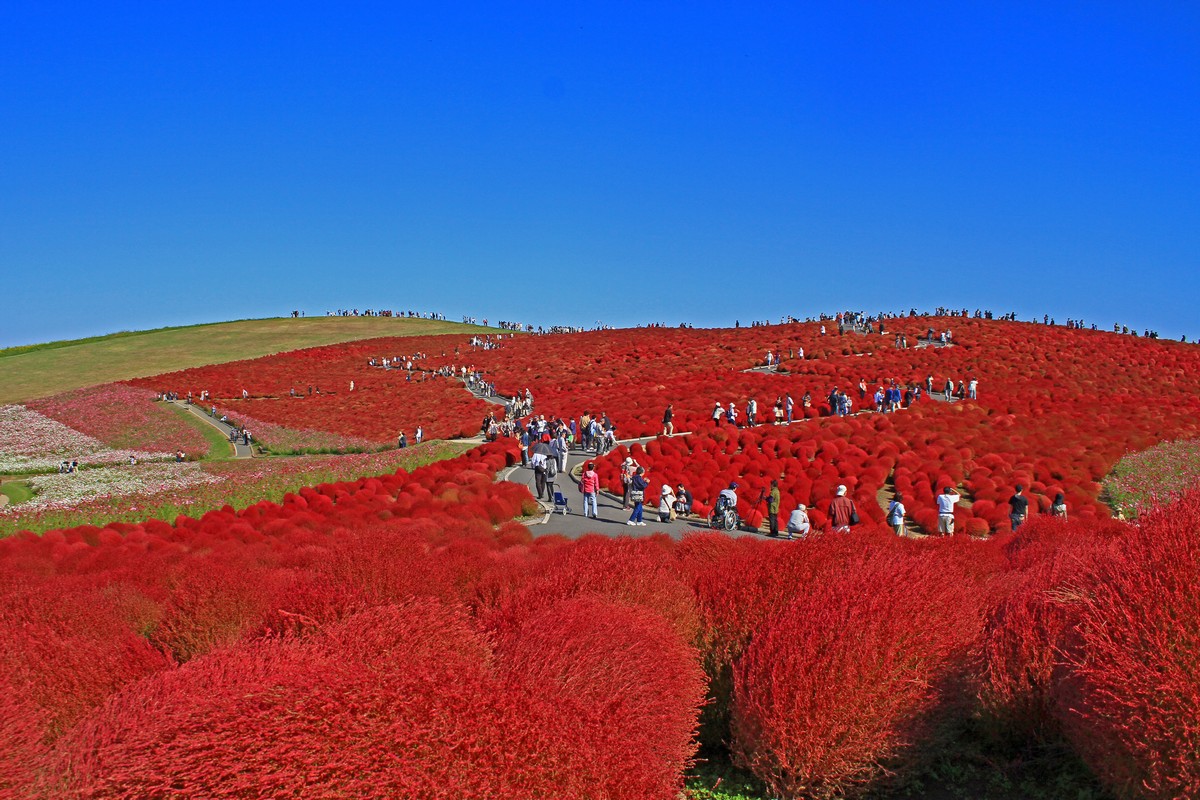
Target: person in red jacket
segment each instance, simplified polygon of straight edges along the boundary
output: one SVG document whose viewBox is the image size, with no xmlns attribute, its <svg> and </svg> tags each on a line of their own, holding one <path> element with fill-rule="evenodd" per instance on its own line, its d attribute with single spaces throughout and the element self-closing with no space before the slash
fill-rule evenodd
<svg viewBox="0 0 1200 800">
<path fill-rule="evenodd" d="M 828 511 L 830 523 L 835 533 L 849 533 L 852 525 L 857 524 L 858 516 L 853 501 L 847 497 L 847 487 L 843 485 L 838 485 L 835 498 L 831 501 Z"/>
<path fill-rule="evenodd" d="M 600 482 L 598 474 L 595 470 L 595 462 L 588 462 L 581 476 L 580 485 L 580 490 L 583 494 L 583 506 L 584 516 L 599 519 L 598 512 L 597 498 Z M 591 508 L 591 512 L 589 515 L 589 503 Z"/>
</svg>

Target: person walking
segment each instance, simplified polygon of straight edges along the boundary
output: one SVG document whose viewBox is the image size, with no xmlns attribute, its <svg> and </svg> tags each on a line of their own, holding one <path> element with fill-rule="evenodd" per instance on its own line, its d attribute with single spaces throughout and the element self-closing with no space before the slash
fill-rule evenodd
<svg viewBox="0 0 1200 800">
<path fill-rule="evenodd" d="M 781 496 L 778 479 L 773 479 L 771 483 L 771 488 L 767 500 L 767 505 L 769 528 L 769 536 L 774 537 L 778 537 L 778 517 L 780 508 Z"/>
<path fill-rule="evenodd" d="M 951 487 L 947 486 L 943 490 L 942 494 L 937 497 L 938 515 L 938 534 L 949 536 L 954 534 L 955 521 L 954 516 L 955 505 L 961 500 L 961 495 Z"/>
<path fill-rule="evenodd" d="M 853 501 L 847 497 L 847 486 L 839 485 L 836 490 L 836 497 L 831 501 L 828 511 L 830 523 L 835 533 L 849 533 L 852 526 L 858 524 L 859 518 Z"/>
<path fill-rule="evenodd" d="M 549 445 L 549 437 L 547 433 L 534 447 L 530 461 L 535 475 L 535 486 L 539 500 L 543 499 L 546 490 L 548 463 L 552 455 Z"/>
<path fill-rule="evenodd" d="M 1028 511 L 1028 500 L 1023 494 L 1023 485 L 1016 485 L 1014 495 L 1009 499 L 1010 511 L 1010 520 L 1012 531 L 1016 532 L 1026 519 Z"/>
<path fill-rule="evenodd" d="M 627 457 L 623 463 L 621 476 L 623 487 L 623 508 L 628 510 L 631 506 L 630 499 L 632 480 L 640 466 L 632 457 Z"/>
<path fill-rule="evenodd" d="M 645 526 L 643 519 L 644 495 L 645 490 L 648 486 L 648 482 L 645 478 L 645 467 L 638 466 L 630 481 L 627 495 L 628 501 L 633 503 L 633 508 L 631 516 L 627 523 L 629 525 Z"/>
<path fill-rule="evenodd" d="M 1050 509 L 1050 515 L 1065 520 L 1067 519 L 1067 510 L 1064 493 L 1060 492 L 1056 494 Z"/>
<path fill-rule="evenodd" d="M 590 517 L 599 520 L 597 499 L 600 481 L 594 462 L 588 462 L 580 480 L 580 490 L 583 495 L 583 511 L 585 518 Z"/>
<path fill-rule="evenodd" d="M 673 404 L 668 404 L 667 408 L 665 409 L 662 422 L 663 424 L 662 436 L 669 436 L 673 435 Z"/>
<path fill-rule="evenodd" d="M 715 402 L 714 409 L 712 413 L 712 421 L 715 426 L 719 427 L 724 414 L 724 410 L 719 400 Z"/>
<path fill-rule="evenodd" d="M 792 541 L 797 534 L 800 538 L 805 538 L 811 530 L 811 524 L 807 514 L 807 508 L 805 504 L 799 504 L 789 517 L 787 528 L 788 534 L 786 538 Z"/>
<path fill-rule="evenodd" d="M 789 392 L 785 399 L 786 422 L 790 425 L 793 421 L 794 402 Z"/>
<path fill-rule="evenodd" d="M 906 512 L 905 506 L 903 504 L 903 494 L 897 491 L 889 504 L 887 515 L 888 524 L 892 526 L 894 533 L 899 536 L 905 536 L 905 524 L 904 520 Z"/>
</svg>

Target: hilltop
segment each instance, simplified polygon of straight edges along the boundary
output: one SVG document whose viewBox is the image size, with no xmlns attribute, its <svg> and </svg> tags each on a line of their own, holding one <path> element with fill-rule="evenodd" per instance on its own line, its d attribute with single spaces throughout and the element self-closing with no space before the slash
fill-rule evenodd
<svg viewBox="0 0 1200 800">
<path fill-rule="evenodd" d="M 5 376 L 0 388 L 0 405 L 20 402 L 96 384 L 150 376 L 181 369 L 231 362 L 304 348 L 388 336 L 434 335 L 464 331 L 479 332 L 480 326 L 454 322 L 396 317 L 359 317 L 266 318 L 156 329 L 4 349 L 0 351 L 0 368 Z"/>
</svg>

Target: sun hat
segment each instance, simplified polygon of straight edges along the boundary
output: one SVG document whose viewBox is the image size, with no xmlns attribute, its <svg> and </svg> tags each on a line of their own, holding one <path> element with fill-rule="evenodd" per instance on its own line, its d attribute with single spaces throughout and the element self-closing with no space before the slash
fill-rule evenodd
<svg viewBox="0 0 1200 800">
<path fill-rule="evenodd" d="M 665 494 L 670 493 L 670 489 L 669 485 L 664 484 L 660 490 L 662 494 Z"/>
<path fill-rule="evenodd" d="M 838 485 L 836 492 L 837 496 L 842 496 L 846 495 L 847 491 L 847 487 L 844 485 Z"/>
<path fill-rule="evenodd" d="M 627 457 L 625 460 L 624 464 L 627 465 L 632 465 L 633 461 L 632 457 Z"/>
</svg>

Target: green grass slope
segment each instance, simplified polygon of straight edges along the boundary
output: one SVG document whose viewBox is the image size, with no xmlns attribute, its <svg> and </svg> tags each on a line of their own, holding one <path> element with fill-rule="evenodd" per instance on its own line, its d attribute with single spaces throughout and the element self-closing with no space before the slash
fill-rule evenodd
<svg viewBox="0 0 1200 800">
<path fill-rule="evenodd" d="M 19 347 L 0 350 L 0 404 L 17 403 L 85 386 L 152 375 L 175 370 L 257 357 L 296 349 L 385 336 L 409 336 L 484 331 L 478 326 L 452 322 L 386 317 L 312 317 L 259 319 L 113 334 L 108 336 Z"/>
</svg>

